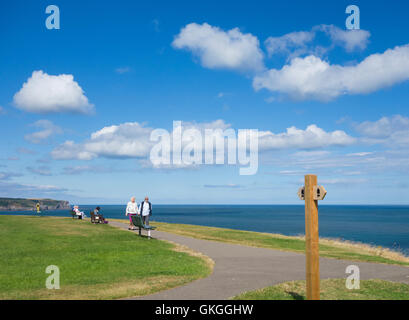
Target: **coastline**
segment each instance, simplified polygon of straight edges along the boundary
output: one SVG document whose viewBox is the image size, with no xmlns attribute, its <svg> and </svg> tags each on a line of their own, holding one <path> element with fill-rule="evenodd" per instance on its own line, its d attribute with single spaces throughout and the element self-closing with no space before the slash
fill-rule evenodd
<svg viewBox="0 0 409 320">
<path fill-rule="evenodd" d="M 37 211 L 38 209 L 41 211 L 66 210 L 70 210 L 71 208 L 69 201 L 63 200 L 57 200 L 45 198 L 8 198 L 0 197 L 0 212 L 33 211 Z"/>
<path fill-rule="evenodd" d="M 304 237 L 304 207 L 295 205 L 247 206 L 211 205 L 207 206 L 177 205 L 155 205 L 152 220 L 159 222 L 184 225 L 191 225 L 230 229 L 238 232 L 243 231 L 272 234 L 279 234 L 291 237 Z M 369 246 L 379 251 L 388 248 L 392 251 L 399 252 L 405 256 L 409 256 L 409 211 L 409 207 L 385 206 L 380 207 L 374 206 L 320 206 L 320 239 L 327 239 L 333 241 L 356 243 Z M 107 219 L 125 219 L 125 205 L 102 205 L 101 211 Z M 71 217 L 69 211 L 61 210 L 43 211 L 43 215 Z M 0 212 L 0 214 L 21 215 L 37 215 L 32 211 L 14 211 L 10 212 Z M 89 211 L 95 209 L 95 205 L 79 206 L 89 218 Z"/>
</svg>

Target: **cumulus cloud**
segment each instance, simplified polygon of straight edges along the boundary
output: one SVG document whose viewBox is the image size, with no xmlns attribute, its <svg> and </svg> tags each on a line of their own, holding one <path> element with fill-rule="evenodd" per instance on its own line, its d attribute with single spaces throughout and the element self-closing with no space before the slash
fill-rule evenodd
<svg viewBox="0 0 409 320">
<path fill-rule="evenodd" d="M 399 115 L 395 115 L 391 117 L 383 117 L 376 121 L 370 122 L 372 121 L 366 121 L 361 123 L 356 126 L 356 130 L 363 135 L 368 137 L 375 138 L 383 138 L 388 137 L 395 133 L 395 132 L 405 130 L 409 130 L 409 118 Z"/>
<path fill-rule="evenodd" d="M 66 159 L 89 160 L 100 157 L 111 158 L 133 158 L 140 159 L 142 164 L 145 163 L 150 154 L 152 148 L 157 142 L 150 139 L 153 128 L 148 127 L 136 122 L 131 122 L 118 125 L 108 126 L 91 134 L 90 138 L 81 143 L 76 143 L 72 141 L 67 141 L 54 149 L 51 154 L 54 159 Z M 293 127 L 288 128 L 285 132 L 276 134 L 270 131 L 259 131 L 258 139 L 258 143 L 260 151 L 276 150 L 283 149 L 314 149 L 332 146 L 346 146 L 354 143 L 355 139 L 347 134 L 343 131 L 336 131 L 328 132 L 314 125 L 310 125 L 304 130 Z M 207 129 L 212 129 L 214 139 L 221 138 L 223 142 L 228 137 L 234 145 L 238 144 L 237 133 L 231 126 L 222 120 L 215 120 L 215 121 L 203 123 L 187 122 L 182 123 L 183 135 L 181 148 L 184 149 L 186 145 L 191 144 L 191 140 L 185 138 L 185 133 L 192 130 L 200 134 L 204 138 Z M 77 168 L 67 168 L 67 173 L 74 173 L 86 171 L 89 167 L 81 167 Z M 213 146 L 207 145 L 202 145 L 202 150 L 208 154 L 213 152 Z M 248 148 L 250 142 L 246 141 L 246 148 Z M 187 166 L 183 164 L 178 166 L 183 168 Z M 171 138 L 174 132 L 172 131 L 169 133 Z M 225 143 L 224 147 L 230 146 Z"/>
<path fill-rule="evenodd" d="M 232 69 L 244 71 L 259 71 L 264 68 L 263 61 L 263 54 L 259 46 L 259 40 L 250 33 L 244 34 L 237 28 L 225 31 L 217 27 L 212 26 L 206 23 L 200 24 L 192 23 L 185 26 L 175 38 L 172 44 L 174 48 L 181 49 L 187 49 L 200 59 L 201 64 L 205 67 L 212 69 L 222 68 L 223 69 Z"/>
<path fill-rule="evenodd" d="M 33 126 L 40 129 L 39 131 L 34 132 L 30 134 L 25 135 L 25 139 L 30 142 L 36 144 L 42 143 L 52 136 L 56 134 L 58 134 L 62 133 L 62 132 L 61 128 L 52 123 L 51 121 L 47 120 L 39 120 L 33 124 Z"/>
<path fill-rule="evenodd" d="M 332 65 L 315 56 L 311 55 L 304 58 L 295 58 L 281 69 L 272 69 L 260 75 L 256 76 L 253 80 L 253 86 L 257 91 L 264 88 L 270 91 L 286 94 L 295 99 L 314 99 L 324 101 L 331 100 L 343 94 L 365 94 L 373 92 L 379 89 L 391 86 L 409 79 L 409 45 L 404 45 L 389 49 L 381 54 L 372 54 L 356 65 L 350 66 Z"/>
<path fill-rule="evenodd" d="M 356 140 L 356 139 L 350 136 L 343 131 L 338 130 L 331 132 L 327 132 L 315 125 L 310 125 L 304 130 L 294 127 L 290 127 L 285 131 L 287 132 L 275 134 L 270 131 L 259 131 L 259 148 L 263 150 L 288 149 L 292 148 L 301 149 L 312 149 L 333 146 L 345 146 L 353 144 Z"/>
<path fill-rule="evenodd" d="M 72 141 L 67 141 L 52 151 L 52 157 L 55 159 L 69 159 L 90 160 L 97 157 L 120 158 L 138 158 L 147 156 L 152 146 L 150 139 L 150 135 L 152 128 L 145 127 L 137 122 L 129 122 L 118 125 L 107 126 L 91 134 L 90 138 L 82 144 L 77 144 Z"/>
<path fill-rule="evenodd" d="M 77 144 L 72 141 L 67 141 L 53 150 L 51 154 L 54 159 L 67 159 L 90 160 L 98 157 L 115 158 L 143 158 L 148 156 L 152 147 L 157 143 L 150 140 L 151 132 L 155 129 L 136 122 L 129 122 L 118 125 L 107 126 L 91 134 L 90 138 L 83 143 Z M 222 119 L 207 123 L 183 122 L 183 130 L 196 129 L 202 132 L 206 129 L 224 129 L 229 127 Z M 184 143 L 188 143 L 186 140 Z"/>
<path fill-rule="evenodd" d="M 41 70 L 33 72 L 31 77 L 24 83 L 22 88 L 14 95 L 14 103 L 16 107 L 27 112 L 40 113 L 58 113 L 62 112 L 79 113 L 91 113 L 94 109 L 93 105 L 88 102 L 88 98 L 84 95 L 84 91 L 74 79 L 73 75 L 68 74 L 54 75 L 49 75 Z"/>
<path fill-rule="evenodd" d="M 383 117 L 376 121 L 366 121 L 359 124 L 354 127 L 363 137 L 360 139 L 364 142 L 369 143 L 385 144 L 389 146 L 396 146 L 409 145 L 409 118 L 399 115 L 395 115 L 390 117 Z"/>
<path fill-rule="evenodd" d="M 309 31 L 300 31 L 289 33 L 280 37 L 270 37 L 264 42 L 270 56 L 277 53 L 286 53 L 290 59 L 281 69 L 275 69 L 265 70 L 263 53 L 260 48 L 258 38 L 251 34 L 244 34 L 237 28 L 225 31 L 206 23 L 200 24 L 192 23 L 185 26 L 175 38 L 172 44 L 174 48 L 189 50 L 198 58 L 204 67 L 215 69 L 220 68 L 253 71 L 256 75 L 253 79 L 253 88 L 257 90 L 266 89 L 274 93 L 283 94 L 297 100 L 309 100 L 330 101 L 342 95 L 366 94 L 398 84 L 409 79 L 409 45 L 397 46 L 384 52 L 370 55 L 360 62 L 353 65 L 344 65 L 332 64 L 323 58 L 324 54 L 336 46 L 341 46 L 348 52 L 365 49 L 369 43 L 370 33 L 365 30 L 343 30 L 333 25 L 316 25 Z M 330 39 L 330 45 L 326 47 L 314 44 L 318 32 L 322 33 Z"/>
</svg>

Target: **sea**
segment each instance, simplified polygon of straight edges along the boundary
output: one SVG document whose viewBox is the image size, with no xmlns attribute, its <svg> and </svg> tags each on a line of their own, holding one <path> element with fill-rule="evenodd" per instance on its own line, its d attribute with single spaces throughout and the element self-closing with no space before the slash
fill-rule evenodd
<svg viewBox="0 0 409 320">
<path fill-rule="evenodd" d="M 288 235 L 303 235 L 305 231 L 304 205 L 153 205 L 153 212 L 152 221 L 186 224 L 227 228 L 260 232 L 277 233 Z M 319 231 L 320 237 L 332 238 L 364 243 L 376 246 L 386 247 L 402 253 L 409 256 L 409 206 L 381 205 L 319 205 Z M 101 212 L 107 218 L 125 218 L 125 205 L 101 205 Z M 42 216 L 70 216 L 68 211 L 43 211 Z M 83 205 L 79 208 L 89 216 L 89 211 L 96 207 L 96 205 Z M 36 215 L 35 212 L 23 212 L 0 212 L 0 214 L 29 215 Z"/>
</svg>

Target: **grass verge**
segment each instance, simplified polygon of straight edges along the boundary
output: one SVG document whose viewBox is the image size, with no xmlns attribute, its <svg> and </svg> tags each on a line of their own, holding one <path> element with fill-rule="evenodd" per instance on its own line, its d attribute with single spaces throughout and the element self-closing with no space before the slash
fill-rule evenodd
<svg viewBox="0 0 409 320">
<path fill-rule="evenodd" d="M 212 270 L 212 261 L 186 248 L 155 239 L 149 239 L 106 225 L 95 225 L 85 221 L 67 218 L 21 216 L 0 216 L 0 299 L 111 299 L 144 295 L 184 284 L 210 274 Z M 48 265 L 57 265 L 60 271 L 60 290 L 50 290 L 45 288 L 45 282 L 49 274 L 44 273 Z"/>
<path fill-rule="evenodd" d="M 305 253 L 305 241 L 303 237 L 286 236 L 278 234 L 263 233 L 202 226 L 156 222 L 151 222 L 158 227 L 158 230 L 200 239 L 217 241 L 257 247 L 267 248 L 285 251 L 290 251 L 300 253 Z M 409 258 L 399 253 L 385 248 L 373 247 L 369 245 L 321 238 L 320 241 L 320 256 L 330 258 L 379 263 L 409 266 Z M 127 220 L 115 220 L 127 223 Z"/>
<path fill-rule="evenodd" d="M 321 300 L 409 300 L 409 285 L 400 283 L 396 283 L 382 280 L 360 280 L 360 289 L 356 289 L 350 290 L 346 288 L 345 279 L 327 279 L 321 281 L 320 285 L 321 293 Z M 306 300 L 306 289 L 305 281 L 291 281 L 253 291 L 246 292 L 233 298 L 235 300 Z"/>
</svg>

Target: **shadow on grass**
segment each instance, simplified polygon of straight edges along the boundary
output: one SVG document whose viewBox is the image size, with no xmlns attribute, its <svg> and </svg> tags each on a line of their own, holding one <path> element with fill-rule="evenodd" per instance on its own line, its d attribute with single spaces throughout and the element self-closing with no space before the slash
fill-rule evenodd
<svg viewBox="0 0 409 320">
<path fill-rule="evenodd" d="M 305 300 L 304 296 L 298 294 L 298 293 L 290 291 L 291 292 L 287 291 L 286 293 L 292 296 L 294 300 Z"/>
</svg>

